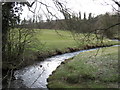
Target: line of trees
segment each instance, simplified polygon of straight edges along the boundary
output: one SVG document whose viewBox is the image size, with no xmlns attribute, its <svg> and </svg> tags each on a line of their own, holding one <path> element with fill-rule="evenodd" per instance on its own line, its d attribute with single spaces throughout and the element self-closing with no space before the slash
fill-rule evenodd
<svg viewBox="0 0 120 90">
<path fill-rule="evenodd" d="M 91 14 L 93 13 L 89 13 L 88 17 L 86 17 L 86 13 L 84 13 L 84 17 L 82 19 L 81 16 L 81 12 L 77 13 L 79 14 L 73 14 L 68 16 L 67 19 L 56 20 L 42 21 L 39 22 L 35 21 L 34 22 L 30 19 L 31 20 L 26 20 L 24 19 L 19 27 L 24 26 L 28 27 L 31 26 L 34 28 L 41 29 L 54 29 L 69 30 L 73 32 L 80 33 L 88 33 L 93 32 L 93 34 L 96 29 L 101 29 L 106 28 L 117 23 L 119 23 L 118 19 L 119 17 L 119 13 L 112 14 L 108 13 L 99 15 L 95 17 Z M 105 37 L 113 39 L 111 38 L 118 38 L 117 36 L 118 30 L 118 26 L 116 25 L 115 27 L 111 28 L 108 30 L 97 30 L 98 35 L 99 34 L 103 34 Z"/>
<path fill-rule="evenodd" d="M 81 15 L 77 16 L 73 15 L 71 18 L 66 21 L 68 23 L 65 23 L 69 26 L 67 26 L 68 30 L 72 30 L 78 33 L 89 33 L 93 32 L 94 33 L 96 29 L 97 31 L 97 33 L 103 35 L 108 38 L 115 38 L 115 37 L 118 32 L 118 26 L 116 26 L 112 28 L 108 29 L 110 30 L 105 30 L 105 28 L 106 28 L 117 23 L 119 23 L 118 19 L 119 17 L 119 13 L 113 14 L 108 13 L 101 15 L 95 16 L 97 17 L 92 17 L 92 16 L 91 12 L 88 17 L 89 18 L 86 18 L 86 14 L 84 12 L 84 17 L 83 19 L 79 18 Z M 102 29 L 104 30 L 101 30 Z"/>
</svg>

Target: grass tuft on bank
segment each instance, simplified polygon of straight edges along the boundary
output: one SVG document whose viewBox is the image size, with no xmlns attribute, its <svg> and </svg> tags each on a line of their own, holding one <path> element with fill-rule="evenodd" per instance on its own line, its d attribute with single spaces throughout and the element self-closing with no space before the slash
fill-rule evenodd
<svg viewBox="0 0 120 90">
<path fill-rule="evenodd" d="M 76 56 L 72 59 L 68 60 L 64 62 L 66 64 L 63 64 L 58 68 L 56 70 L 48 79 L 48 86 L 50 89 L 53 88 L 118 88 L 118 54 L 118 47 L 109 47 L 105 48 L 102 48 L 97 50 L 82 52 L 80 54 Z"/>
</svg>

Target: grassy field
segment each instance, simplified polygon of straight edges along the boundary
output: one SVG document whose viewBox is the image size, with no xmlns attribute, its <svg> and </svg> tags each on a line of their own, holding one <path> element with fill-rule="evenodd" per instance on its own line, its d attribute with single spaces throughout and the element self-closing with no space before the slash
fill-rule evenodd
<svg viewBox="0 0 120 90">
<path fill-rule="evenodd" d="M 95 40 L 95 35 L 93 34 L 88 37 L 88 39 L 87 37 L 85 41 L 84 36 L 83 34 L 79 34 L 79 36 L 74 38 L 78 38 L 81 40 L 77 40 L 75 41 L 73 36 L 72 35 L 69 31 L 57 30 L 57 33 L 56 30 L 49 30 L 45 29 L 39 30 L 40 29 L 34 31 L 36 31 L 36 34 L 34 38 L 36 38 L 36 42 L 31 43 L 31 47 L 30 50 L 37 52 L 35 51 L 39 51 L 43 52 L 52 51 L 59 50 L 64 51 L 68 49 L 69 48 L 82 48 L 86 46 L 87 45 L 93 46 L 98 45 L 102 45 L 101 41 L 99 39 L 98 42 L 96 38 Z M 115 44 L 119 43 L 116 41 L 112 41 L 108 39 L 104 39 L 103 42 L 106 45 Z M 87 40 L 89 39 L 90 41 Z"/>
<path fill-rule="evenodd" d="M 43 53 L 43 51 L 47 52 L 45 51 L 50 51 L 58 49 L 62 50 L 68 47 L 77 47 L 78 46 L 77 43 L 76 43 L 71 35 L 71 33 L 67 31 L 58 31 L 58 33 L 54 30 L 49 30 L 43 29 L 45 30 L 36 30 L 37 33 L 36 33 L 35 37 L 38 41 L 31 44 L 31 46 L 33 46 L 33 44 L 36 44 L 35 47 L 33 47 L 31 48 L 36 51 L 42 50 Z"/>
<path fill-rule="evenodd" d="M 108 48 L 99 49 L 99 53 L 98 50 L 83 52 L 76 56 L 72 59 L 67 60 L 66 59 L 65 64 L 63 64 L 58 68 L 57 69 L 48 80 L 48 87 L 51 88 L 117 88 L 118 86 L 118 47 L 106 47 Z"/>
</svg>

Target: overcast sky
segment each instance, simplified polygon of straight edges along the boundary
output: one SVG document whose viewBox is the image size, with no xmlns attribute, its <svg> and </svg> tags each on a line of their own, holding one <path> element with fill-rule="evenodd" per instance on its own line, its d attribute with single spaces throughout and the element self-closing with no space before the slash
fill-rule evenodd
<svg viewBox="0 0 120 90">
<path fill-rule="evenodd" d="M 117 4 L 116 6 L 114 2 L 111 1 L 113 0 L 61 0 L 62 2 L 66 1 L 66 3 L 67 1 L 66 6 L 76 13 L 80 12 L 79 11 L 83 14 L 85 11 L 88 16 L 88 13 L 91 13 L 95 16 L 101 14 L 103 14 L 107 12 L 111 12 L 109 13 L 113 12 L 113 8 L 114 6 L 114 8 L 118 9 Z M 58 11 L 57 13 L 57 9 L 55 9 L 55 7 L 52 1 L 53 0 L 40 0 L 38 1 L 42 1 L 42 2 L 47 4 L 48 5 L 52 7 L 51 9 L 50 7 L 50 11 L 54 13 L 52 14 L 56 14 L 58 17 L 63 18 L 62 13 L 61 15 Z M 40 5 L 39 3 L 36 3 L 31 10 L 35 10 L 34 9 L 37 4 L 36 14 L 39 15 L 41 14 L 42 16 L 43 14 L 42 18 L 45 19 L 45 15 L 43 11 L 45 11 L 46 13 L 45 7 Z M 33 16 L 33 14 L 29 11 L 27 7 L 24 7 L 23 9 L 23 13 L 21 17 L 22 20 L 24 17 L 26 18 L 29 18 Z M 42 8 L 40 12 L 39 10 L 40 6 Z M 113 7 L 112 7 L 111 5 L 113 5 Z M 47 18 L 49 16 L 48 14 Z M 83 18 L 83 15 L 82 16 Z"/>
</svg>

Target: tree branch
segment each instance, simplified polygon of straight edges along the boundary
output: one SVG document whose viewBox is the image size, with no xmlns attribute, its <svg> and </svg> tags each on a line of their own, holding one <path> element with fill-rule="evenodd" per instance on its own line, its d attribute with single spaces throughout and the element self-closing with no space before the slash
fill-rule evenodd
<svg viewBox="0 0 120 90">
<path fill-rule="evenodd" d="M 35 1 L 30 4 L 29 2 L 25 2 L 25 3 L 28 7 L 32 7 L 36 0 L 33 0 Z"/>
<path fill-rule="evenodd" d="M 114 27 L 120 25 L 120 21 L 119 23 L 117 23 L 108 27 L 109 28 L 97 29 L 96 29 L 90 32 L 90 33 L 100 30 L 109 30 L 109 29 Z"/>
<path fill-rule="evenodd" d="M 114 4 L 117 4 L 120 8 L 120 3 L 117 1 L 113 0 L 112 1 L 116 3 Z"/>
</svg>

